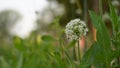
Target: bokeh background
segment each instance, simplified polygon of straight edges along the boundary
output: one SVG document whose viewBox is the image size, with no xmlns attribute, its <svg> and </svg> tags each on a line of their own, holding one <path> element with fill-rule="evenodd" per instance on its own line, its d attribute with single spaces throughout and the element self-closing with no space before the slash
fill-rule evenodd
<svg viewBox="0 0 120 68">
<path fill-rule="evenodd" d="M 36 41 L 40 42 L 40 37 L 43 35 L 50 35 L 55 38 L 58 39 L 61 37 L 63 37 L 66 42 L 65 34 L 63 33 L 61 36 L 61 32 L 64 32 L 65 27 L 66 24 L 71 20 L 77 18 L 79 18 L 84 21 L 87 25 L 89 29 L 89 31 L 86 37 L 81 40 L 80 39 L 81 48 L 86 49 L 96 40 L 96 31 L 94 27 L 92 25 L 91 21 L 89 17 L 88 11 L 91 10 L 92 10 L 99 14 L 99 0 L 0 0 L 0 48 L 3 47 L 7 48 L 12 46 L 11 45 L 13 44 L 14 38 L 18 37 L 22 39 L 30 39 L 31 37 L 30 43 L 34 42 L 32 41 Z M 104 21 L 105 21 L 107 26 L 109 29 L 110 34 L 112 34 L 111 31 L 111 26 L 108 13 L 109 11 L 109 2 L 112 2 L 113 6 L 116 8 L 116 12 L 119 16 L 120 14 L 120 0 L 103 0 L 103 16 L 102 14 Z M 57 44 L 56 42 L 55 44 Z"/>
</svg>

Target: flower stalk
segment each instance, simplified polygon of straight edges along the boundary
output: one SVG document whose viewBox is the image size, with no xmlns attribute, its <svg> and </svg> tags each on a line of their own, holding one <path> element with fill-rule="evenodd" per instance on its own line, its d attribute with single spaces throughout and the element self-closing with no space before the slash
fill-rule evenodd
<svg viewBox="0 0 120 68">
<path fill-rule="evenodd" d="M 66 25 L 66 29 L 65 29 L 66 36 L 68 40 L 71 41 L 75 40 L 75 41 L 77 41 L 77 49 L 74 50 L 74 53 L 76 58 L 77 57 L 77 61 L 79 61 L 79 64 L 81 60 L 81 54 L 80 54 L 80 43 L 79 43 L 80 39 L 82 39 L 83 36 L 86 36 L 87 33 L 88 31 L 87 25 L 85 24 L 85 22 L 79 19 L 74 19 L 74 20 L 72 20 Z M 76 53 L 76 52 L 78 52 Z M 76 51 L 77 50 L 77 51 Z M 78 54 L 78 55 L 77 55 Z"/>
<path fill-rule="evenodd" d="M 78 45 L 77 43 L 78 49 L 78 60 L 80 64 L 81 59 L 81 55 L 80 51 L 81 53 L 80 48 L 80 44 L 78 39 Z"/>
</svg>

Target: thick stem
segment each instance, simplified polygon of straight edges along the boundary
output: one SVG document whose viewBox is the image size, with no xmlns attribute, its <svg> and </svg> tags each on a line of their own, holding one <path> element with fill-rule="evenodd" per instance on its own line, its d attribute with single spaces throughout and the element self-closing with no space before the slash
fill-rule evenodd
<svg viewBox="0 0 120 68">
<path fill-rule="evenodd" d="M 81 60 L 80 49 L 79 39 L 78 41 L 78 46 L 77 44 L 78 48 L 78 59 L 80 63 Z"/>
</svg>

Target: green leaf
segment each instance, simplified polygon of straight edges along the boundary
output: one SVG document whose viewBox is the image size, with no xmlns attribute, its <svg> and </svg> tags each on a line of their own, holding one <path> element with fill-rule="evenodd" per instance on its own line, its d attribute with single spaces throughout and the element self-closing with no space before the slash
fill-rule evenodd
<svg viewBox="0 0 120 68">
<path fill-rule="evenodd" d="M 96 47 L 96 49 L 100 52 L 96 52 L 96 54 L 97 55 L 93 55 L 94 58 L 91 57 L 91 58 L 88 59 L 92 59 L 90 60 L 94 59 L 93 62 L 93 63 L 97 63 L 98 61 L 98 63 L 102 63 L 102 64 L 102 65 L 101 64 L 100 65 L 107 66 L 110 65 L 111 59 L 114 59 L 109 57 L 112 56 L 111 51 L 112 53 L 111 44 L 110 37 L 107 29 L 104 22 L 103 23 L 102 17 L 98 15 L 92 11 L 89 11 L 89 12 L 91 19 L 93 22 L 92 22 L 95 27 L 97 30 L 97 43 L 92 46 L 94 47 L 91 47 L 90 52 L 91 50 L 90 54 L 91 52 L 90 56 L 91 54 L 95 54 L 94 52 Z M 104 64 L 106 65 L 104 65 L 103 64 Z"/>
<path fill-rule="evenodd" d="M 118 20 L 118 16 L 115 11 L 115 9 L 111 3 L 110 6 L 110 15 L 112 23 L 113 30 L 113 34 L 114 32 L 116 34 L 118 31 L 120 27 L 120 22 Z"/>
<path fill-rule="evenodd" d="M 98 63 L 99 64 L 100 63 L 104 63 L 105 61 L 104 55 L 100 45 L 98 43 L 94 43 L 91 47 L 85 54 L 82 59 L 81 62 L 80 66 L 81 66 L 84 68 L 89 67 L 87 66 L 92 65 Z M 84 66 L 85 67 L 83 67 L 83 66 Z"/>
<path fill-rule="evenodd" d="M 86 68 L 92 65 L 96 67 L 94 68 L 105 68 L 103 67 L 107 68 L 108 63 L 107 65 L 106 63 L 106 59 L 104 53 L 103 49 L 102 51 L 102 46 L 100 46 L 100 44 L 96 42 L 90 47 L 90 48 L 84 55 L 82 58 L 80 65 L 80 68 Z M 109 56 L 109 60 L 111 61 L 118 55 L 117 51 L 113 51 L 112 50 L 111 55 L 107 55 Z"/>
<path fill-rule="evenodd" d="M 93 25 L 96 26 L 97 32 L 97 42 L 99 42 L 99 44 L 103 47 L 103 51 L 104 50 L 106 54 L 109 54 L 110 50 L 111 50 L 110 37 L 107 29 L 104 22 L 103 22 L 101 17 L 96 14 L 92 11 L 90 11 L 90 16 L 93 22 Z"/>
<path fill-rule="evenodd" d="M 100 29 L 100 22 L 98 17 L 93 11 L 89 11 L 89 14 L 93 24 L 96 29 Z"/>
</svg>

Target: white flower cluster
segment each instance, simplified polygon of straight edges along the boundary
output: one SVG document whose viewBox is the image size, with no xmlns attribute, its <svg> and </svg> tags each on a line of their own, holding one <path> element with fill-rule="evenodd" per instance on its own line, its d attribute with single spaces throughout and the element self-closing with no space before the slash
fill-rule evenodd
<svg viewBox="0 0 120 68">
<path fill-rule="evenodd" d="M 85 36 L 88 31 L 88 30 L 87 26 L 84 21 L 82 21 L 79 19 L 73 19 L 75 20 L 71 20 L 66 26 L 65 32 L 67 37 L 70 41 L 74 40 L 78 40 L 82 38 L 84 36 Z"/>
</svg>

